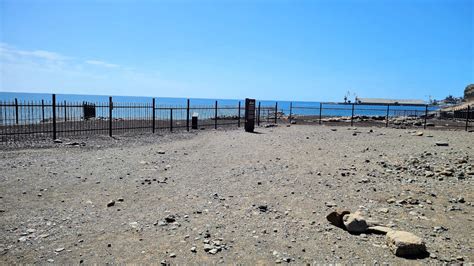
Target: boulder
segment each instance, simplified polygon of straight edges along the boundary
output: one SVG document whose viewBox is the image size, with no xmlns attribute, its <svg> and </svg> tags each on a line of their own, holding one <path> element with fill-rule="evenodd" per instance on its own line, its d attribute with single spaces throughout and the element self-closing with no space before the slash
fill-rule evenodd
<svg viewBox="0 0 474 266">
<path fill-rule="evenodd" d="M 401 231 L 389 231 L 386 236 L 387 244 L 390 249 L 396 256 L 403 257 L 417 257 L 422 256 L 426 254 L 426 247 L 424 241 L 419 237 L 409 232 Z"/>
<path fill-rule="evenodd" d="M 358 234 L 359 233 L 363 233 L 367 231 L 368 227 L 367 221 L 366 220 L 361 214 L 358 210 L 354 213 L 348 214 L 343 217 L 343 223 L 347 231 Z"/>
<path fill-rule="evenodd" d="M 343 219 L 344 215 L 350 214 L 350 212 L 346 210 L 339 210 L 339 209 L 337 210 L 332 212 L 326 216 L 326 217 L 329 222 L 335 226 L 342 228 L 344 228 L 344 226 Z"/>
</svg>

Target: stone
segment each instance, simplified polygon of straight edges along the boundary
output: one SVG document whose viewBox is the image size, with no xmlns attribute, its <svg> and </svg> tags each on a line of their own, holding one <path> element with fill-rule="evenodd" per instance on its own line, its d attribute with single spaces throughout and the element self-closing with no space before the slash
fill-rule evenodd
<svg viewBox="0 0 474 266">
<path fill-rule="evenodd" d="M 172 223 L 176 221 L 176 217 L 174 215 L 170 214 L 171 215 L 167 215 L 164 219 L 167 223 Z"/>
<path fill-rule="evenodd" d="M 423 136 L 424 133 L 420 131 L 419 131 L 414 134 L 417 136 Z"/>
<path fill-rule="evenodd" d="M 193 247 L 191 247 L 190 251 L 194 253 L 198 252 L 197 251 L 197 249 L 194 245 Z"/>
<path fill-rule="evenodd" d="M 55 252 L 60 252 L 64 250 L 66 248 L 63 247 L 55 249 Z"/>
<path fill-rule="evenodd" d="M 342 228 L 344 228 L 344 226 L 343 219 L 344 215 L 350 214 L 350 212 L 346 210 L 337 210 L 328 214 L 326 217 L 329 222 L 335 226 Z"/>
<path fill-rule="evenodd" d="M 388 213 L 389 211 L 389 209 L 387 208 L 381 208 L 377 211 L 384 213 Z"/>
<path fill-rule="evenodd" d="M 343 222 L 346 229 L 348 231 L 351 233 L 362 233 L 367 231 L 368 227 L 367 223 L 364 217 L 363 218 L 361 214 L 358 210 L 354 213 L 348 214 L 343 217 Z"/>
<path fill-rule="evenodd" d="M 115 205 L 115 201 L 113 200 L 107 203 L 107 207 L 111 207 Z"/>
<path fill-rule="evenodd" d="M 156 153 L 161 154 L 165 154 L 165 151 L 161 150 L 160 150 Z"/>
<path fill-rule="evenodd" d="M 378 234 L 386 234 L 391 231 L 393 231 L 394 230 L 388 227 L 382 226 L 371 226 L 369 227 L 368 228 L 368 232 Z"/>
<path fill-rule="evenodd" d="M 445 142 L 442 142 L 440 141 L 435 143 L 437 147 L 438 146 L 449 146 L 449 143 Z"/>
<path fill-rule="evenodd" d="M 53 142 L 56 143 L 62 143 L 63 141 L 59 139 L 54 139 Z"/>
<path fill-rule="evenodd" d="M 396 256 L 403 257 L 416 257 L 426 255 L 426 247 L 423 239 L 409 232 L 403 231 L 389 231 L 386 236 L 387 244 L 390 249 Z"/>
</svg>

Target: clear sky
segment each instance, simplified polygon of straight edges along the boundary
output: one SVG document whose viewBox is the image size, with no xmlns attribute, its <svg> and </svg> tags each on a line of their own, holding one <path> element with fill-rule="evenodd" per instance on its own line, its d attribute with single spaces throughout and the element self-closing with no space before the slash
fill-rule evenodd
<svg viewBox="0 0 474 266">
<path fill-rule="evenodd" d="M 466 85 L 474 82 L 474 5 L 472 0 L 316 0 L 310 1 L 256 0 L 157 1 L 107 0 L 98 1 L 60 0 L 0 0 L 0 91 L 128 95 L 166 97 L 237 98 L 253 97 L 260 99 L 341 101 L 348 90 L 360 97 L 415 98 L 427 100 L 430 95 L 438 99 L 450 94 L 461 96 Z"/>
</svg>

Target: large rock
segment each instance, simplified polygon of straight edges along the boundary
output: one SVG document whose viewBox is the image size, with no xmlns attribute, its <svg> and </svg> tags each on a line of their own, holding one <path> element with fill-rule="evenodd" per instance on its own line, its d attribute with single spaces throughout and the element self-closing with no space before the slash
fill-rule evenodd
<svg viewBox="0 0 474 266">
<path fill-rule="evenodd" d="M 346 229 L 348 231 L 351 233 L 363 233 L 367 231 L 368 227 L 367 221 L 366 220 L 361 214 L 358 210 L 354 213 L 343 216 L 343 222 Z"/>
<path fill-rule="evenodd" d="M 387 240 L 387 244 L 390 249 L 396 256 L 405 257 L 417 257 L 422 256 L 426 254 L 426 247 L 424 241 L 419 237 L 411 233 L 403 231 L 389 231 L 386 236 Z"/>
<path fill-rule="evenodd" d="M 326 217 L 329 222 L 334 225 L 341 228 L 345 228 L 344 227 L 343 219 L 344 215 L 350 214 L 350 212 L 346 210 L 342 210 L 338 209 L 339 210 L 334 211 L 327 215 L 327 217 Z"/>
</svg>

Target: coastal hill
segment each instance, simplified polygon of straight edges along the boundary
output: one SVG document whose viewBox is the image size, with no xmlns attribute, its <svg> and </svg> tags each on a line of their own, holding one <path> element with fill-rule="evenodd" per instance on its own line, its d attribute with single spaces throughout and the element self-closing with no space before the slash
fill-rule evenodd
<svg viewBox="0 0 474 266">
<path fill-rule="evenodd" d="M 464 93 L 464 101 L 466 102 L 470 102 L 474 101 L 474 84 L 470 84 L 465 88 Z"/>
</svg>

